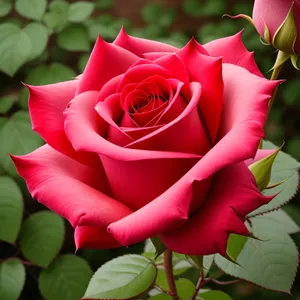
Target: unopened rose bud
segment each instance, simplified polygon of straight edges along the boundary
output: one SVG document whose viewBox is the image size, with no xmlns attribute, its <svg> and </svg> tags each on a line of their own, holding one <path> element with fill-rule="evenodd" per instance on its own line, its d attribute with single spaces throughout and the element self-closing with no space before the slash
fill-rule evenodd
<svg viewBox="0 0 300 300">
<path fill-rule="evenodd" d="M 255 0 L 253 12 L 253 23 L 259 33 L 264 39 L 268 43 L 272 45 L 276 48 L 288 54 L 300 54 L 300 0 Z"/>
</svg>

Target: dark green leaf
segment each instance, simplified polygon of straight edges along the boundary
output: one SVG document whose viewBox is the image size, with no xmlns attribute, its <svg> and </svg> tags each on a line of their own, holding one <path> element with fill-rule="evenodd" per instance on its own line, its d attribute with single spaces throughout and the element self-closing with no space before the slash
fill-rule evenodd
<svg viewBox="0 0 300 300">
<path fill-rule="evenodd" d="M 59 47 L 66 50 L 71 51 L 88 51 L 90 48 L 87 29 L 83 26 L 78 24 L 79 25 L 73 25 L 68 27 L 64 29 L 59 33 L 57 41 Z"/>
<path fill-rule="evenodd" d="M 0 17 L 3 17 L 10 13 L 10 12 L 12 9 L 13 5 L 11 1 L 12 0 L 2 0 L 0 3 Z"/>
<path fill-rule="evenodd" d="M 79 59 L 78 63 L 78 67 L 81 72 L 83 72 L 89 59 L 89 55 L 87 54 L 82 55 Z"/>
<path fill-rule="evenodd" d="M 48 40 L 48 33 L 47 28 L 43 25 L 39 23 L 31 23 L 25 27 L 24 31 L 30 39 L 31 41 L 31 49 L 30 54 L 27 60 L 31 60 L 36 58 L 45 50 Z"/>
<path fill-rule="evenodd" d="M 69 8 L 69 11 L 68 16 L 69 14 L 68 20 L 72 22 L 81 22 L 87 19 L 92 13 L 94 9 L 95 5 L 95 4 L 91 2 L 79 1 L 78 2 L 72 3 Z"/>
<path fill-rule="evenodd" d="M 96 7 L 99 9 L 108 9 L 113 7 L 113 0 L 96 0 Z"/>
<path fill-rule="evenodd" d="M 149 298 L 148 300 L 170 300 L 174 299 L 170 296 L 165 294 L 158 294 L 160 295 L 156 295 Z"/>
<path fill-rule="evenodd" d="M 8 112 L 13 105 L 15 100 L 16 99 L 12 96 L 5 96 L 0 98 L 0 114 L 4 114 Z"/>
<path fill-rule="evenodd" d="M 25 282 L 25 269 L 23 265 L 20 260 L 15 258 L 12 258 L 0 263 L 0 299 L 7 300 L 18 300 L 22 290 Z"/>
<path fill-rule="evenodd" d="M 144 20 L 149 23 L 152 23 L 163 26 L 168 26 L 172 24 L 175 20 L 176 16 L 176 12 L 173 9 L 164 7 L 158 3 L 149 3 L 144 6 L 142 11 L 142 15 Z"/>
<path fill-rule="evenodd" d="M 199 295 L 200 299 L 207 300 L 232 300 L 232 298 L 227 294 L 221 291 L 206 291 L 208 292 L 199 293 Z"/>
<path fill-rule="evenodd" d="M 20 235 L 20 244 L 21 250 L 24 256 L 29 260 L 36 265 L 43 267 L 47 267 L 53 260 L 56 256 L 60 250 L 62 246 L 64 238 L 64 222 L 62 218 L 54 213 L 49 211 L 42 211 L 33 214 L 24 221 Z"/>
<path fill-rule="evenodd" d="M 131 299 L 145 292 L 154 284 L 157 272 L 155 265 L 147 259 L 138 255 L 126 255 L 114 259 L 108 262 L 98 269 L 94 275 L 83 298 L 84 299 Z"/>
<path fill-rule="evenodd" d="M 18 186 L 11 178 L 4 176 L 0 176 L 0 240 L 12 243 L 16 241 L 21 225 L 23 213 L 23 201 L 21 192 Z"/>
<path fill-rule="evenodd" d="M 56 260 L 46 269 L 41 272 L 39 279 L 39 288 L 43 297 L 47 300 L 77 300 L 83 295 L 85 290 L 92 275 L 92 271 L 86 261 L 80 257 L 70 254 L 60 256 L 57 260 Z"/>
<path fill-rule="evenodd" d="M 155 248 L 155 250 L 156 258 L 160 256 L 163 252 L 164 253 L 167 248 L 166 247 L 161 241 L 159 237 L 155 236 L 156 237 L 151 238 L 151 242 L 152 242 Z"/>
<path fill-rule="evenodd" d="M 34 150 L 43 144 L 42 140 L 37 134 L 32 131 L 32 129 L 28 113 L 23 111 L 19 111 L 13 115 L 0 130 L 0 138 L 1 142 L 0 153 L 0 164 L 10 175 L 15 176 L 17 175 L 14 164 L 8 154 L 11 153 L 17 155 L 26 154 Z"/>
<path fill-rule="evenodd" d="M 41 20 L 46 10 L 47 4 L 47 0 L 16 0 L 15 7 L 18 13 L 23 16 L 29 19 L 40 20 Z"/>
</svg>

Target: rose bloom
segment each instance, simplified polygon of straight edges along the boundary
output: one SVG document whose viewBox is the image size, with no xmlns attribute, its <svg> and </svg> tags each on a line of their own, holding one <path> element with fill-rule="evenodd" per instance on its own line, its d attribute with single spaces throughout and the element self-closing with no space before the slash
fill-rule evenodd
<svg viewBox="0 0 300 300">
<path fill-rule="evenodd" d="M 278 49 L 290 54 L 300 54 L 300 0 L 255 0 L 253 12 L 253 23 L 260 35 L 268 42 Z"/>
<path fill-rule="evenodd" d="M 83 74 L 74 80 L 43 86 L 27 86 L 30 92 L 29 107 L 33 128 L 48 144 L 25 156 L 12 156 L 19 173 L 26 181 L 29 190 L 34 198 L 67 219 L 75 229 L 76 248 L 110 248 L 130 245 L 158 235 L 167 247 L 180 253 L 199 255 L 218 253 L 225 255 L 227 241 L 230 233 L 250 235 L 244 223 L 246 215 L 270 201 L 271 197 L 263 196 L 245 162 L 255 157 L 259 143 L 264 134 L 263 130 L 271 97 L 279 82 L 266 80 L 260 72 L 251 53 L 247 51 L 241 40 L 241 34 L 213 41 L 203 46 L 193 39 L 182 49 L 158 42 L 130 36 L 122 29 L 114 43 L 107 43 L 99 37 L 95 45 Z M 262 157 L 267 153 L 260 151 L 257 157 Z"/>
</svg>

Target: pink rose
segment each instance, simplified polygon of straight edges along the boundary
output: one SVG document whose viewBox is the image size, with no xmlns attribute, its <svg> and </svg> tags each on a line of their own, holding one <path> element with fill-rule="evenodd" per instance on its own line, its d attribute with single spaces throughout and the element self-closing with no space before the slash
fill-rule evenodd
<svg viewBox="0 0 300 300">
<path fill-rule="evenodd" d="M 300 0 L 255 0 L 253 12 L 253 23 L 259 33 L 267 42 L 272 44 L 276 48 L 290 54 L 300 54 Z"/>
<path fill-rule="evenodd" d="M 123 29 L 113 43 L 108 43 L 98 38 L 85 70 L 79 79 L 45 86 L 28 86 L 30 92 L 29 107 L 34 130 L 42 136 L 47 144 L 30 154 L 20 157 L 12 156 L 19 173 L 26 181 L 32 196 L 52 210 L 68 219 L 75 229 L 76 247 L 109 248 L 133 244 L 158 235 L 167 247 L 181 253 L 202 255 L 214 253 L 224 254 L 229 233 L 248 235 L 248 231 L 244 224 L 245 216 L 257 208 L 269 202 L 272 198 L 263 196 L 258 190 L 254 178 L 244 162 L 255 156 L 259 142 L 264 135 L 263 129 L 267 114 L 269 101 L 279 82 L 266 80 L 257 68 L 252 54 L 247 51 L 241 40 L 241 33 L 234 36 L 213 41 L 202 46 L 193 39 L 182 49 L 161 43 L 128 36 Z"/>
</svg>

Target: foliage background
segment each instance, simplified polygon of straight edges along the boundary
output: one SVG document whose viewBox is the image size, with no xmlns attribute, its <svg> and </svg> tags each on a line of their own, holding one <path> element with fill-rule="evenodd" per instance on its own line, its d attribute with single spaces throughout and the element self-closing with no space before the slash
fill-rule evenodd
<svg viewBox="0 0 300 300">
<path fill-rule="evenodd" d="M 74 254 L 73 229 L 64 221 L 64 230 L 61 220 L 53 214 L 45 212 L 45 207 L 32 200 L 23 181 L 18 177 L 7 153 L 20 154 L 28 153 L 42 144 L 41 139 L 32 132 L 27 109 L 27 92 L 20 82 L 37 85 L 67 80 L 82 72 L 94 42 L 98 34 L 110 42 L 114 39 L 123 24 L 131 35 L 164 41 L 180 47 L 186 43 L 191 36 L 195 36 L 199 42 L 204 43 L 216 38 L 234 34 L 245 27 L 244 40 L 249 50 L 254 50 L 257 61 L 262 71 L 268 78 L 276 56 L 275 51 L 261 43 L 255 30 L 243 20 L 222 19 L 222 15 L 243 13 L 251 15 L 253 0 L 160 0 L 156 1 L 138 0 L 106 0 L 86 1 L 83 7 L 81 1 L 43 0 L 0 0 L 0 201 L 3 206 L 13 199 L 18 204 L 5 210 L 16 217 L 10 224 L 3 209 L 0 213 L 0 262 L 10 257 L 17 257 L 25 261 L 26 276 L 16 269 L 13 274 L 20 274 L 19 278 L 7 279 L 2 278 L 0 269 L 0 300 L 1 298 L 1 284 L 12 284 L 16 291 L 15 296 L 11 295 L 4 300 L 16 299 L 29 300 L 41 299 L 58 300 L 43 285 L 40 274 L 42 269 L 50 270 L 54 257 L 62 258 L 56 254 Z M 288 63 L 280 77 L 290 79 L 280 89 L 267 126 L 267 138 L 276 144 L 280 144 L 285 140 L 284 150 L 300 160 L 300 124 L 299 120 L 300 102 L 299 74 Z M 124 253 L 140 253 L 144 249 L 142 244 L 127 248 L 106 251 L 80 250 L 76 254 L 86 261 L 74 260 L 69 263 L 76 266 L 88 277 L 92 274 L 88 266 L 94 271 L 104 262 Z M 246 283 L 241 283 L 224 289 L 235 299 L 289 299 L 290 296 L 266 291 Z M 286 208 L 300 226 L 300 215 L 296 199 Z M 300 299 L 300 286 L 298 277 L 292 291 L 298 300 Z M 300 247 L 300 234 L 293 235 L 295 243 Z M 78 285 L 84 290 L 87 282 L 79 278 Z M 61 299 L 73 300 L 78 299 L 71 294 Z M 38 228 L 44 228 L 43 233 L 38 232 Z M 31 246 L 36 243 L 36 248 Z M 53 248 L 52 252 L 46 251 Z"/>
</svg>

